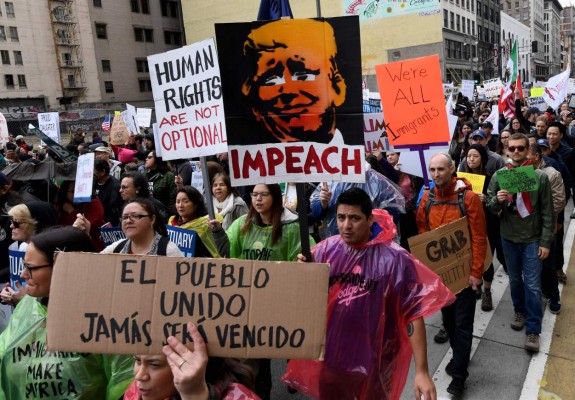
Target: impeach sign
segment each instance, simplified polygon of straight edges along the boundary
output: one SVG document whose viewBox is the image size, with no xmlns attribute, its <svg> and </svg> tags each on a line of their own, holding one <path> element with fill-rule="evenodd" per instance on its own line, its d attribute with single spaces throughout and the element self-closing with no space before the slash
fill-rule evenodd
<svg viewBox="0 0 575 400">
<path fill-rule="evenodd" d="M 504 169 L 497 171 L 497 178 L 500 188 L 501 189 L 506 190 L 511 193 L 534 191 L 538 189 L 538 183 L 533 165 L 528 165 L 530 166 L 519 167 L 511 169 Z"/>
<path fill-rule="evenodd" d="M 185 344 L 192 341 L 186 329 L 186 322 L 193 321 L 206 341 L 210 356 L 246 358 L 319 358 L 324 347 L 326 328 L 328 282 L 328 264 L 250 261 L 234 259 L 212 259 L 144 256 L 119 254 L 59 253 L 54 267 L 50 296 L 47 341 L 50 351 L 81 352 L 112 354 L 160 354 L 168 336 L 175 336 Z"/>
</svg>

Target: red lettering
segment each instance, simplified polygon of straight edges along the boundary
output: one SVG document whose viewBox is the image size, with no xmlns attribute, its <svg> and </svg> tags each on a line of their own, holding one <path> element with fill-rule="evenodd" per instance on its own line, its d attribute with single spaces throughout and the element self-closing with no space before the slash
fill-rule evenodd
<svg viewBox="0 0 575 400">
<path fill-rule="evenodd" d="M 172 148 L 172 142 L 170 136 L 168 132 L 166 132 L 162 134 L 161 142 L 163 149 L 167 150 L 171 150 Z M 168 141 L 166 144 L 166 140 Z"/>
<path fill-rule="evenodd" d="M 180 131 L 177 131 L 175 130 L 171 132 L 172 141 L 173 145 L 173 150 L 176 151 L 177 149 L 177 141 L 179 141 L 181 136 L 180 135 Z"/>
<path fill-rule="evenodd" d="M 304 153 L 304 146 L 291 146 L 285 148 L 286 154 L 286 173 L 303 173 L 303 169 L 300 164 L 301 164 L 301 160 L 299 156 L 298 156 L 293 153 Z"/>
<path fill-rule="evenodd" d="M 305 162 L 304 166 L 304 170 L 305 174 L 310 174 L 311 172 L 311 168 L 315 168 L 315 173 L 323 173 L 323 170 L 321 162 L 313 145 L 311 145 L 309 149 L 308 155 Z"/>
<path fill-rule="evenodd" d="M 230 152 L 232 164 L 232 170 L 234 179 L 236 179 L 240 178 L 240 170 L 238 157 L 238 150 L 234 149 Z"/>
<path fill-rule="evenodd" d="M 363 161 L 360 150 L 358 149 L 353 149 L 353 154 L 352 158 L 349 158 L 349 148 L 344 148 L 342 152 L 341 165 L 342 163 L 342 175 L 349 175 L 348 167 L 352 167 L 354 169 L 353 174 L 361 174 L 361 164 Z"/>
<path fill-rule="evenodd" d="M 264 159 L 260 151 L 257 151 L 255 158 L 252 157 L 249 151 L 245 151 L 244 155 L 242 173 L 242 177 L 245 179 L 249 179 L 250 175 L 250 169 L 255 171 L 258 170 L 260 171 L 259 176 L 263 177 L 267 176 L 265 162 L 264 164 Z"/>
<path fill-rule="evenodd" d="M 328 161 L 328 157 L 333 153 L 337 154 L 338 152 L 338 148 L 334 146 L 331 146 L 324 150 L 321 157 L 321 162 L 324 167 L 326 172 L 330 174 L 337 174 L 341 171 L 339 169 L 330 165 Z"/>
<path fill-rule="evenodd" d="M 166 124 L 171 126 L 176 125 L 187 124 L 186 113 L 181 113 L 177 115 L 171 115 L 169 119 L 165 117 L 162 120 L 159 126 L 160 128 L 164 125 Z"/>
<path fill-rule="evenodd" d="M 266 152 L 267 154 L 267 159 L 268 171 L 270 176 L 276 175 L 275 167 L 279 165 L 284 162 L 284 156 L 282 152 L 279 148 L 273 147 L 269 147 Z"/>
</svg>

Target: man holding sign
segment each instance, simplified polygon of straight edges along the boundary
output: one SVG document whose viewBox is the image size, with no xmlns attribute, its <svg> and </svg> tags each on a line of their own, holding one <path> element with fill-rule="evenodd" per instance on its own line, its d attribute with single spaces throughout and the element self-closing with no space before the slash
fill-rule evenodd
<svg viewBox="0 0 575 400">
<path fill-rule="evenodd" d="M 541 296 L 541 277 L 542 261 L 548 257 L 551 244 L 553 240 L 553 205 L 549 180 L 546 174 L 538 169 L 534 170 L 533 182 L 529 182 L 527 178 L 519 185 L 508 185 L 503 187 L 498 176 L 507 174 L 507 170 L 533 165 L 527 158 L 529 150 L 529 143 L 525 134 L 517 133 L 511 136 L 508 143 L 508 150 L 512 161 L 511 165 L 496 172 L 489 183 L 487 207 L 490 211 L 500 216 L 500 220 L 502 243 L 508 272 L 515 315 L 511 323 L 512 329 L 519 331 L 526 327 L 526 336 L 525 349 L 534 352 L 539 352 L 539 336 L 541 332 L 542 311 Z M 520 186 L 536 188 L 534 190 L 519 192 Z"/>
</svg>

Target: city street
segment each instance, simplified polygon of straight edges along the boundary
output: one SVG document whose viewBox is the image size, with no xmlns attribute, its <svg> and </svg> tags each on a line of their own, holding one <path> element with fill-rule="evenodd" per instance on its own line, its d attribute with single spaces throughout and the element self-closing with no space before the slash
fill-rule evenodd
<svg viewBox="0 0 575 400">
<path fill-rule="evenodd" d="M 464 399 L 469 400 L 500 399 L 512 400 L 551 399 L 575 399 L 575 387 L 571 381 L 575 371 L 575 287 L 575 268 L 564 269 L 569 277 L 567 285 L 560 284 L 562 309 L 560 315 L 552 315 L 546 307 L 544 314 L 540 353 L 534 356 L 524 349 L 525 333 L 512 330 L 509 324 L 513 315 L 513 311 L 507 276 L 498 263 L 492 289 L 494 310 L 490 312 L 482 312 L 478 300 L 476 310 L 472 356 Z M 438 331 L 441 324 L 441 315 L 437 314 L 426 320 L 429 367 L 437 388 L 438 399 L 448 399 L 452 397 L 446 391 L 451 379 L 444 370 L 451 357 L 449 343 L 439 344 L 433 343 L 433 337 Z M 273 399 L 299 400 L 308 398 L 300 394 L 291 395 L 287 391 L 285 385 L 279 382 L 279 378 L 285 370 L 285 360 L 273 360 L 272 366 L 274 377 Z M 565 253 L 566 267 L 575 259 L 572 246 L 575 236 L 575 223 L 567 226 L 565 236 Z M 401 400 L 414 399 L 413 387 L 413 362 Z M 570 223 L 570 217 L 573 206 L 570 201 L 565 211 L 566 225 Z"/>
</svg>

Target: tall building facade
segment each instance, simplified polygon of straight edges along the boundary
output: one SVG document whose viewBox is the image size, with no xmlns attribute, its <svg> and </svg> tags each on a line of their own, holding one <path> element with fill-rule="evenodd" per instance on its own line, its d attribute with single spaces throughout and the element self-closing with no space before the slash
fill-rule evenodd
<svg viewBox="0 0 575 400">
<path fill-rule="evenodd" d="M 575 72 L 575 67 L 574 63 L 575 57 L 575 48 L 573 44 L 575 32 L 575 7 L 569 6 L 563 9 L 561 13 L 561 28 L 560 32 L 562 43 L 562 70 L 570 66 L 571 71 Z"/>
<path fill-rule="evenodd" d="M 561 59 L 561 37 L 560 32 L 561 22 L 561 18 L 560 14 L 563 9 L 558 0 L 544 0 L 544 41 L 543 48 L 545 61 L 549 68 L 549 75 L 552 76 L 559 74 L 562 70 Z"/>
<path fill-rule="evenodd" d="M 499 77 L 499 63 L 500 59 L 499 55 L 500 47 L 500 0 L 477 0 L 476 7 L 476 14 L 478 34 L 478 56 L 479 60 L 478 69 L 481 74 L 481 79 L 490 79 L 495 77 Z"/>
<path fill-rule="evenodd" d="M 518 52 L 518 69 L 522 82 L 531 82 L 531 77 L 529 73 L 531 37 L 531 28 L 505 13 L 501 13 L 501 39 L 503 44 L 502 49 L 502 54 L 501 63 L 502 67 L 501 72 L 504 77 L 506 64 L 514 41 L 517 40 Z"/>
<path fill-rule="evenodd" d="M 479 71 L 479 61 L 477 48 L 479 43 L 476 19 L 476 0 L 445 0 L 441 2 L 442 6 L 443 24 L 443 36 L 445 63 L 445 76 L 444 81 L 449 82 L 460 82 L 464 79 L 470 80 L 474 79 L 474 71 Z"/>
</svg>

